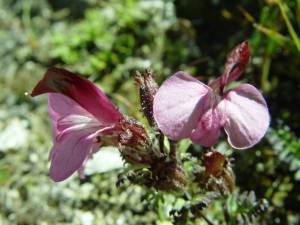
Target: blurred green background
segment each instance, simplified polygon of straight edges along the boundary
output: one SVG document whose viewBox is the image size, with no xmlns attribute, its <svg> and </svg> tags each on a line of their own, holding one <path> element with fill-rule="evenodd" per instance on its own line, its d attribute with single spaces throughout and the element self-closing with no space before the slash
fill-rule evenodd
<svg viewBox="0 0 300 225">
<path fill-rule="evenodd" d="M 168 214 L 176 202 L 176 197 L 166 194 L 152 193 L 160 201 L 141 201 L 150 192 L 145 187 L 135 186 L 128 183 L 117 189 L 115 184 L 119 170 L 87 176 L 86 180 L 79 180 L 76 174 L 64 182 L 54 183 L 48 176 L 48 154 L 52 145 L 50 122 L 47 117 L 46 96 L 41 96 L 33 99 L 24 95 L 24 91 L 29 93 L 50 66 L 60 67 L 89 78 L 105 92 L 122 113 L 129 115 L 146 124 L 140 109 L 133 70 L 151 69 L 156 75 L 156 81 L 160 84 L 175 72 L 183 70 L 207 83 L 221 74 L 226 56 L 238 43 L 248 40 L 251 50 L 251 62 L 237 82 L 247 82 L 257 87 L 265 97 L 269 107 L 271 118 L 271 126 L 262 141 L 251 149 L 244 151 L 231 150 L 226 144 L 226 137 L 223 133 L 216 149 L 229 149 L 226 154 L 234 158 L 237 191 L 227 200 L 216 201 L 202 213 L 215 224 L 225 224 L 221 205 L 223 201 L 228 204 L 231 217 L 239 217 L 238 194 L 253 190 L 257 199 L 267 199 L 271 206 L 254 220 L 252 224 L 299 224 L 300 192 L 300 123 L 300 45 L 298 36 L 300 28 L 300 0 L 283 0 L 280 7 L 275 0 L 240 1 L 158 0 L 108 0 L 104 1 L 90 0 L 40 0 L 0 0 L 0 185 L 0 224 L 172 224 L 176 220 Z M 201 154 L 200 146 L 193 146 L 188 150 L 195 155 Z M 191 224 L 209 224 L 201 218 L 193 218 Z"/>
</svg>

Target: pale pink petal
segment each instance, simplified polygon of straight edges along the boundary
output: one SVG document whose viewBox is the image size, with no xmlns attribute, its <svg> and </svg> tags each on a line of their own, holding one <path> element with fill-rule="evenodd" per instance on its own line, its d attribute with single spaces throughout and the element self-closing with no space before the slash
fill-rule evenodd
<svg viewBox="0 0 300 225">
<path fill-rule="evenodd" d="M 77 170 L 81 178 L 84 176 L 84 163 L 90 156 L 88 156 L 100 148 L 100 143 L 94 140 L 95 136 L 105 135 L 112 133 L 114 126 L 103 126 L 100 122 L 73 100 L 61 94 L 55 93 L 50 93 L 48 96 L 48 106 L 49 116 L 52 120 L 53 130 L 53 139 L 54 145 L 51 150 L 49 156 L 49 160 L 51 160 L 50 177 L 56 182 L 64 180 Z"/>
<path fill-rule="evenodd" d="M 104 124 L 116 123 L 119 119 L 121 115 L 118 111 L 112 104 L 102 91 L 94 84 L 90 81 L 85 78 L 79 76 L 66 70 L 57 68 L 49 68 L 44 77 L 36 86 L 30 95 L 33 97 L 41 94 L 48 93 L 60 93 L 72 99 L 76 102 L 83 108 Z"/>
<path fill-rule="evenodd" d="M 85 165 L 87 160 L 84 160 L 83 164 L 77 169 L 78 175 L 80 179 L 84 179 L 85 177 L 84 171 L 85 169 Z"/>
<path fill-rule="evenodd" d="M 50 173 L 50 177 L 56 182 L 62 181 L 66 179 L 76 171 L 84 162 L 90 151 L 94 148 L 93 145 L 97 145 L 98 149 L 100 147 L 100 143 L 94 141 L 94 133 L 90 133 L 90 131 L 82 130 L 77 132 L 69 132 L 65 138 L 60 142 L 56 142 L 53 147 L 51 151 L 54 152 L 51 161 Z"/>
<path fill-rule="evenodd" d="M 227 116 L 226 123 L 224 126 L 225 130 L 228 135 L 228 141 L 231 146 L 237 149 L 244 149 L 249 148 L 256 144 L 265 134 L 269 125 L 269 121 L 270 119 L 268 110 L 267 105 L 264 99 L 257 89 L 251 85 L 247 84 L 242 84 L 226 92 L 223 100 L 226 106 L 226 110 Z"/>
<path fill-rule="evenodd" d="M 220 93 L 220 89 L 221 79 L 222 77 L 221 76 L 217 78 L 210 83 L 209 84 L 208 86 L 215 92 L 218 94 Z"/>
<path fill-rule="evenodd" d="M 85 178 L 84 169 L 85 171 L 85 166 L 88 160 L 92 159 L 93 158 L 93 154 L 94 154 L 99 151 L 100 146 L 99 146 L 95 144 L 92 146 L 92 150 L 91 150 L 86 158 L 82 164 L 77 170 L 78 174 L 80 178 L 80 179 L 84 179 Z"/>
<path fill-rule="evenodd" d="M 159 129 L 169 138 L 173 140 L 177 140 L 185 138 L 188 138 L 192 130 L 196 127 L 199 114 L 201 110 L 201 106 L 199 101 L 207 92 L 211 90 L 210 88 L 184 72 L 177 72 L 164 82 L 159 89 L 155 96 L 154 101 L 154 117 L 158 125 Z"/>
<path fill-rule="evenodd" d="M 209 130 L 205 127 L 207 123 L 211 123 L 213 121 L 207 121 L 209 120 L 208 116 L 206 115 L 204 116 L 207 118 L 205 118 L 200 122 L 195 130 L 193 130 L 190 136 L 190 138 L 193 143 L 201 145 L 207 147 L 213 146 L 218 140 L 220 135 L 220 128 L 217 124 L 212 126 Z M 212 115 L 212 113 L 209 117 L 213 117 L 216 115 Z M 206 113 L 210 113 L 212 112 L 208 112 Z M 217 123 L 219 122 L 217 121 L 216 121 Z"/>
<path fill-rule="evenodd" d="M 59 134 L 62 130 L 62 125 L 61 123 L 58 127 L 58 122 L 65 118 L 76 115 L 80 116 L 81 115 L 86 117 L 86 119 L 93 118 L 93 116 L 79 105 L 73 100 L 61 94 L 55 93 L 49 93 L 47 97 L 48 97 L 48 109 L 49 117 L 51 118 L 52 122 L 52 135 L 54 143 L 54 145 Z M 50 152 L 49 156 L 49 160 L 51 159 L 53 154 L 54 154 L 53 149 Z M 75 120 L 74 123 L 69 125 L 68 127 L 72 126 L 76 124 Z M 80 121 L 77 121 L 77 124 L 80 124 Z M 64 129 L 68 128 L 65 125 Z M 100 123 L 100 121 L 98 125 L 102 125 Z"/>
<path fill-rule="evenodd" d="M 197 126 L 191 133 L 190 138 L 193 143 L 199 144 L 203 146 L 208 147 L 212 146 L 218 141 L 220 133 L 220 128 L 224 125 L 226 116 L 224 105 L 221 101 L 221 97 L 211 90 L 208 94 L 201 99 L 202 104 L 202 110 L 200 114 Z"/>
<path fill-rule="evenodd" d="M 51 150 L 49 156 L 49 160 L 51 160 L 50 176 L 53 180 L 57 182 L 67 178 L 79 168 L 87 157 L 90 152 L 96 147 L 100 147 L 100 143 L 95 141 L 95 136 L 101 133 L 101 129 L 100 132 L 98 127 L 89 126 L 89 123 L 86 124 L 78 122 L 77 124 L 75 123 L 58 134 L 58 135 L 54 140 L 54 145 Z"/>
<path fill-rule="evenodd" d="M 49 161 L 51 159 L 50 176 L 54 181 L 58 182 L 63 180 L 69 177 L 73 173 L 78 169 L 81 179 L 83 176 L 83 172 L 85 161 L 92 157 L 90 156 L 100 148 L 100 144 L 95 137 L 100 136 L 103 134 L 112 133 L 113 127 L 105 127 L 101 129 L 101 125 L 96 126 L 96 122 L 88 118 L 84 119 L 82 116 L 78 116 L 74 115 L 65 118 L 58 122 L 58 126 L 63 122 L 62 126 L 66 128 L 61 132 L 57 136 L 54 141 L 54 145 L 51 150 L 49 157 Z M 67 126 L 68 123 L 71 126 Z"/>
<path fill-rule="evenodd" d="M 96 119 L 94 119 L 87 117 L 75 115 L 71 115 L 69 116 L 64 118 L 58 121 L 57 125 L 57 129 L 59 132 L 57 136 L 56 137 L 56 141 L 59 142 L 65 138 L 66 134 L 66 133 L 75 132 L 79 132 L 82 130 L 89 130 L 92 132 L 106 128 L 101 125 Z"/>
</svg>

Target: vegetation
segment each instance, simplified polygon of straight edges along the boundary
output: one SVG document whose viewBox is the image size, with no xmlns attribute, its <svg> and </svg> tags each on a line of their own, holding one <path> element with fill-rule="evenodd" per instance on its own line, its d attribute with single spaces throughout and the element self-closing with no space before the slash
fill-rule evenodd
<svg viewBox="0 0 300 225">
<path fill-rule="evenodd" d="M 221 1 L 217 0 L 207 1 L 167 1 L 109 0 L 105 1 L 81 0 L 71 1 L 10 1 L 0 0 L 0 39 L 1 43 L 0 82 L 0 224 L 196 224 L 298 224 L 300 219 L 299 209 L 300 205 L 300 115 L 298 107 L 300 100 L 300 64 L 300 41 L 298 36 L 300 28 L 300 0 Z M 50 123 L 47 118 L 46 97 L 32 99 L 23 94 L 30 91 L 50 66 L 61 67 L 88 78 L 97 84 L 123 113 L 131 116 L 145 124 L 146 120 L 140 110 L 138 88 L 134 86 L 134 70 L 142 71 L 149 69 L 156 74 L 156 80 L 159 85 L 168 77 L 179 70 L 183 70 L 206 83 L 221 75 L 227 52 L 246 39 L 249 43 L 252 59 L 240 79 L 257 87 L 263 94 L 270 110 L 271 124 L 266 136 L 250 150 L 233 150 L 228 145 L 224 133 L 215 148 L 229 159 L 234 158 L 234 162 L 230 162 L 235 175 L 235 190 L 230 194 L 221 196 L 208 192 L 195 192 L 198 187 L 190 186 L 196 194 L 192 196 L 165 193 L 126 181 L 118 189 L 115 185 L 123 169 L 91 174 L 80 181 L 76 174 L 64 182 L 54 183 L 48 177 L 47 156 L 52 145 Z M 178 144 L 184 169 L 195 176 L 195 165 L 201 165 L 204 149 L 185 140 Z"/>
</svg>

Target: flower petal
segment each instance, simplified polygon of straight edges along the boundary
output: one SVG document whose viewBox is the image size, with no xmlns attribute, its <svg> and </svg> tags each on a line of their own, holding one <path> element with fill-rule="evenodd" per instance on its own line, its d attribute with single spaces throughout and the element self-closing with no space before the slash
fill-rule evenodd
<svg viewBox="0 0 300 225">
<path fill-rule="evenodd" d="M 54 152 L 51 159 L 50 176 L 55 182 L 59 182 L 66 179 L 82 166 L 90 151 L 97 145 L 98 149 L 100 147 L 100 143 L 93 141 L 95 135 L 89 131 L 82 130 L 77 132 L 69 132 L 65 139 L 60 142 L 55 142 L 54 146 L 52 147 L 51 152 Z"/>
<path fill-rule="evenodd" d="M 218 124 L 211 127 L 211 129 L 207 129 L 206 126 L 207 124 L 213 122 L 211 121 L 215 119 L 211 119 L 217 115 L 213 115 L 212 112 L 208 112 L 206 113 L 211 115 L 205 115 L 203 120 L 198 123 L 198 125 L 195 130 L 193 130 L 190 136 L 190 138 L 193 143 L 201 145 L 207 147 L 213 146 L 218 140 L 220 135 L 220 128 Z"/>
<path fill-rule="evenodd" d="M 154 117 L 158 125 L 159 129 L 169 138 L 173 140 L 177 140 L 185 138 L 188 138 L 192 130 L 194 129 L 201 110 L 201 106 L 198 100 L 207 93 L 210 89 L 209 87 L 203 84 L 197 80 L 186 73 L 180 71 L 173 75 L 162 84 L 155 96 L 154 101 Z"/>
<path fill-rule="evenodd" d="M 220 134 L 220 128 L 224 125 L 226 117 L 225 111 L 224 109 L 224 105 L 221 101 L 221 97 L 214 92 L 215 91 L 210 91 L 207 95 L 202 98 L 201 101 L 203 105 L 202 107 L 202 111 L 200 114 L 196 129 L 191 132 L 190 138 L 192 142 L 198 144 L 208 147 L 212 146 L 218 141 Z"/>
<path fill-rule="evenodd" d="M 61 94 L 55 93 L 48 93 L 48 107 L 49 115 L 52 120 L 53 138 L 54 145 L 51 150 L 49 156 L 49 160 L 51 160 L 50 177 L 57 182 L 61 181 L 69 177 L 73 173 L 78 169 L 80 177 L 83 177 L 84 173 L 83 173 L 85 162 L 94 152 L 99 149 L 100 143 L 93 139 L 95 136 L 107 134 L 110 129 L 112 133 L 113 126 L 108 127 L 103 125 L 92 115 L 71 99 Z"/>
<path fill-rule="evenodd" d="M 71 99 L 61 94 L 57 93 L 49 93 L 47 97 L 48 97 L 48 110 L 49 116 L 52 122 L 52 135 L 54 144 L 60 132 L 69 127 L 82 123 L 82 121 L 76 121 L 76 117 L 75 117 L 73 122 L 71 124 L 69 119 L 69 124 L 64 126 L 62 125 L 63 123 L 57 124 L 60 123 L 58 122 L 63 120 L 63 118 L 66 118 L 74 116 L 81 116 L 86 118 L 86 122 L 92 118 L 94 118 L 92 115 Z M 49 161 L 54 153 L 51 149 L 49 156 Z M 100 129 L 100 122 L 98 122 L 98 125 Z"/>
<path fill-rule="evenodd" d="M 227 56 L 226 61 L 223 72 L 221 82 L 221 86 L 224 85 L 224 86 L 228 83 L 232 81 L 237 79 L 242 73 L 249 62 L 251 53 L 247 42 L 243 42 L 243 43 L 236 46 Z"/>
<path fill-rule="evenodd" d="M 91 150 L 86 158 L 82 164 L 77 170 L 78 174 L 80 179 L 84 179 L 85 178 L 85 174 L 84 172 L 87 161 L 93 159 L 93 154 L 94 154 L 99 151 L 100 146 L 99 146 L 95 144 L 92 146 L 92 150 Z"/>
<path fill-rule="evenodd" d="M 224 99 L 223 100 L 226 106 L 226 110 L 227 116 L 226 123 L 224 126 L 225 130 L 228 135 L 228 141 L 231 146 L 237 149 L 244 149 L 249 148 L 256 144 L 265 134 L 269 125 L 269 121 L 270 119 L 268 110 L 267 105 L 264 99 L 257 89 L 251 85 L 247 84 L 242 84 L 230 90 L 223 95 Z"/>
<path fill-rule="evenodd" d="M 66 70 L 57 68 L 50 68 L 46 73 L 43 79 L 38 83 L 34 89 L 31 94 L 32 97 L 42 94 L 47 93 L 60 93 L 72 99 L 94 116 L 96 118 L 104 124 L 116 123 L 121 115 L 118 111 L 112 104 L 102 91 L 95 85 L 90 81 L 85 78 L 79 76 Z"/>
<path fill-rule="evenodd" d="M 84 109 L 74 101 L 71 99 L 61 94 L 55 93 L 50 93 L 47 95 L 48 105 L 48 109 L 49 117 L 50 117 L 52 121 L 52 125 L 53 137 L 56 137 L 59 131 L 58 132 L 57 122 L 63 118 L 68 117 L 71 115 L 74 115 L 83 116 L 87 118 L 94 118 L 94 116 Z"/>
<path fill-rule="evenodd" d="M 242 73 L 249 62 L 250 60 L 250 50 L 247 42 L 243 42 L 243 43 L 236 46 L 227 56 L 226 61 L 222 75 L 211 82 L 208 86 L 216 92 L 217 93 L 223 94 L 223 90 L 226 84 L 232 81 L 237 79 Z"/>
<path fill-rule="evenodd" d="M 95 131 L 100 130 L 104 128 L 96 119 L 92 119 L 87 117 L 75 115 L 71 115 L 62 119 L 57 122 L 57 126 L 58 134 L 56 137 L 56 141 L 60 141 L 65 138 L 65 133 L 72 132 L 79 132 L 82 130 L 88 130 Z"/>
<path fill-rule="evenodd" d="M 79 115 L 88 117 L 92 118 L 96 118 L 95 117 L 73 100 L 68 97 L 64 96 L 63 94 L 57 93 L 48 93 L 47 96 L 48 107 L 49 117 L 53 120 L 58 120 L 62 118 L 66 117 L 70 115 Z"/>
</svg>

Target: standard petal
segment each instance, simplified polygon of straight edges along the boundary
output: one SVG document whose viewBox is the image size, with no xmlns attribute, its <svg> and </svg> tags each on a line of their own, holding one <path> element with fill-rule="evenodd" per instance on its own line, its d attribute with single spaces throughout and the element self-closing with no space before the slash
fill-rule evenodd
<svg viewBox="0 0 300 225">
<path fill-rule="evenodd" d="M 237 79 L 242 73 L 249 62 L 250 60 L 250 50 L 247 42 L 243 42 L 243 43 L 236 46 L 227 56 L 226 61 L 222 75 L 210 83 L 208 86 L 213 89 L 216 93 L 221 94 L 223 93 L 224 88 L 226 84 L 232 81 Z"/>
<path fill-rule="evenodd" d="M 226 110 L 227 116 L 226 122 L 224 126 L 225 130 L 228 135 L 228 141 L 231 146 L 237 149 L 244 149 L 249 148 L 256 144 L 265 134 L 269 125 L 269 121 L 270 119 L 268 110 L 267 105 L 264 99 L 257 89 L 251 85 L 247 84 L 242 84 L 230 90 L 223 95 L 224 99 L 223 100 L 226 106 Z"/>
<path fill-rule="evenodd" d="M 90 81 L 85 78 L 79 76 L 66 70 L 57 68 L 49 68 L 45 75 L 43 79 L 38 83 L 34 89 L 31 94 L 32 97 L 42 94 L 47 93 L 60 93 L 72 99 L 94 116 L 96 118 L 104 124 L 115 123 L 119 119 L 121 115 L 118 111 L 112 104 L 102 91 L 94 84 Z"/>
<path fill-rule="evenodd" d="M 48 105 L 48 109 L 49 117 L 53 120 L 58 120 L 62 118 L 66 117 L 70 115 L 79 115 L 92 118 L 96 118 L 95 117 L 73 100 L 68 97 L 64 96 L 63 94 L 57 93 L 50 93 L 48 94 L 47 95 Z"/>
<path fill-rule="evenodd" d="M 201 110 L 201 106 L 199 101 L 210 89 L 210 88 L 184 72 L 177 72 L 164 82 L 159 89 L 155 96 L 154 101 L 154 117 L 158 125 L 159 129 L 169 138 L 173 140 L 180 140 L 178 139 L 188 138 L 192 130 L 195 128 L 198 117 Z"/>
<path fill-rule="evenodd" d="M 226 61 L 223 72 L 221 82 L 221 86 L 225 86 L 228 83 L 232 81 L 237 79 L 242 73 L 249 62 L 251 53 L 247 42 L 243 42 L 235 47 L 227 56 Z"/>
</svg>

